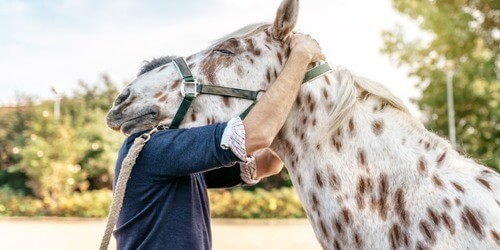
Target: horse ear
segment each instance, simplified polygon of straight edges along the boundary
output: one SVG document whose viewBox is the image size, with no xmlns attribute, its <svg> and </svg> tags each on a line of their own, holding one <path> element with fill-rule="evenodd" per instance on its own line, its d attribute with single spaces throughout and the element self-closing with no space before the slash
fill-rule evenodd
<svg viewBox="0 0 500 250">
<path fill-rule="evenodd" d="M 278 9 L 273 26 L 273 35 L 275 39 L 282 40 L 289 34 L 291 33 L 295 26 L 297 22 L 299 7 L 299 0 L 283 0 L 283 1 Z"/>
</svg>

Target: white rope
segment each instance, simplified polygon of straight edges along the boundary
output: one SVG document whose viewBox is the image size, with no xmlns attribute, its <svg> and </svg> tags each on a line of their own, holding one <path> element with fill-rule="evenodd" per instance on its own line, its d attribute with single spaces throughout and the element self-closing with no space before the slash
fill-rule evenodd
<svg viewBox="0 0 500 250">
<path fill-rule="evenodd" d="M 127 182 L 130 176 L 132 169 L 135 164 L 136 160 L 144 146 L 153 134 L 159 130 L 155 128 L 148 132 L 143 134 L 135 139 L 133 144 L 129 150 L 128 154 L 124 159 L 122 163 L 121 169 L 116 183 L 111 206 L 104 235 L 101 242 L 100 250 L 107 250 L 113 231 L 119 216 L 121 210 L 126 189 Z"/>
</svg>

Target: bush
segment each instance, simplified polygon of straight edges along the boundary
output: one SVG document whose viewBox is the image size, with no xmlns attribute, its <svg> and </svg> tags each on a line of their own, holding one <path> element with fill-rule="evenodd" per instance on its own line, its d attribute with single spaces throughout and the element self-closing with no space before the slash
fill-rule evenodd
<svg viewBox="0 0 500 250">
<path fill-rule="evenodd" d="M 74 217 L 106 217 L 108 213 L 111 202 L 112 194 L 110 190 L 99 190 L 89 191 L 82 193 L 75 192 L 70 196 L 66 196 L 60 197 L 56 200 L 48 199 L 40 199 L 30 196 L 24 196 L 8 188 L 2 187 L 4 188 L 0 188 L 0 216 L 51 216 Z"/>
<path fill-rule="evenodd" d="M 211 206 L 211 214 L 213 218 L 305 218 L 305 213 L 293 188 L 282 188 L 269 191 L 262 189 L 257 189 L 254 191 L 248 191 L 240 188 L 229 190 L 210 190 L 209 195 Z M 87 191 L 82 193 L 76 192 L 69 196 L 60 197 L 56 200 L 48 199 L 41 199 L 31 196 L 25 196 L 21 193 L 5 187 L 0 188 L 0 216 L 27 216 L 31 217 L 38 216 L 81 217 L 106 217 L 108 213 L 111 202 L 112 194 L 110 190 L 99 190 Z"/>
<path fill-rule="evenodd" d="M 306 216 L 296 192 L 293 188 L 284 187 L 279 189 L 274 189 L 270 191 L 258 188 L 253 191 L 249 191 L 239 188 L 231 190 L 210 190 L 209 195 L 211 206 L 211 216 L 214 218 L 304 218 Z"/>
</svg>

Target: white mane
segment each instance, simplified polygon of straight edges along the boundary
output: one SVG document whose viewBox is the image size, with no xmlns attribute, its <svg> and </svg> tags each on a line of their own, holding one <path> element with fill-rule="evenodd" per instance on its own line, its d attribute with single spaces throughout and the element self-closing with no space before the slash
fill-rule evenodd
<svg viewBox="0 0 500 250">
<path fill-rule="evenodd" d="M 410 114 L 407 108 L 401 100 L 393 94 L 383 85 L 379 83 L 363 77 L 353 75 L 349 70 L 340 67 L 331 72 L 339 81 L 339 87 L 333 91 L 335 98 L 335 104 L 328 116 L 328 122 L 325 123 L 324 131 L 323 135 L 327 134 L 322 138 L 330 138 L 332 134 L 338 130 L 340 126 L 346 122 L 352 115 L 353 110 L 357 101 L 359 93 L 365 91 L 375 97 L 377 97 L 388 102 L 388 104 L 408 114 Z"/>
</svg>

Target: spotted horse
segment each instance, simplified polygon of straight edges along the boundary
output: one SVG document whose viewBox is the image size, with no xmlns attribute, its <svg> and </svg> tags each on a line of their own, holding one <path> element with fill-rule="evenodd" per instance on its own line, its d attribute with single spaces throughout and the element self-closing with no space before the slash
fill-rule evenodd
<svg viewBox="0 0 500 250">
<path fill-rule="evenodd" d="M 500 181 L 499 174 L 457 153 L 447 141 L 430 132 L 410 114 L 402 102 L 381 84 L 355 75 L 345 68 L 337 67 L 330 73 L 303 86 L 288 118 L 271 147 L 284 161 L 320 244 L 327 249 L 500 249 Z M 208 85 L 254 90 L 265 90 L 275 81 L 287 60 L 290 50 L 287 38 L 293 31 L 298 15 L 298 0 L 284 0 L 278 9 L 274 22 L 250 25 L 220 39 L 207 49 L 187 57 L 187 64 L 198 81 Z M 121 92 L 107 116 L 108 126 L 127 134 L 138 132 L 160 124 L 170 124 L 183 99 L 183 82 L 170 56 L 154 60 L 144 66 L 137 78 Z M 202 94 L 192 103 L 180 125 L 181 129 L 222 122 L 239 115 L 252 103 L 248 100 Z"/>
</svg>

